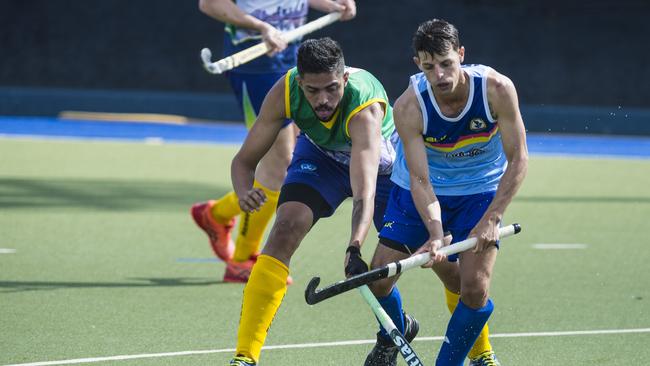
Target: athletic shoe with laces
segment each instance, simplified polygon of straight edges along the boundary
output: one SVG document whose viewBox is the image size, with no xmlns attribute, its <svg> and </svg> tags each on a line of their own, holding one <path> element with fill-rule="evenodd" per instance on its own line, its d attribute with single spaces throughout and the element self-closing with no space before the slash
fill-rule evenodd
<svg viewBox="0 0 650 366">
<path fill-rule="evenodd" d="M 396 366 L 397 364 L 398 347 L 393 343 L 392 339 L 387 340 L 379 335 L 379 332 L 377 335 L 377 341 L 374 347 L 368 355 L 363 366 Z M 404 338 L 410 343 L 416 336 L 419 330 L 419 323 L 415 318 L 409 315 L 405 314 L 405 327 Z"/>
<path fill-rule="evenodd" d="M 231 360 L 229 364 L 229 366 L 253 366 L 257 365 L 256 362 L 252 359 L 242 356 L 237 356 Z"/>
<path fill-rule="evenodd" d="M 223 282 L 230 283 L 247 283 L 250 277 L 251 271 L 253 266 L 256 262 L 259 255 L 259 253 L 253 253 L 249 258 L 249 259 L 243 262 L 237 262 L 232 260 L 227 263 L 223 279 Z M 287 285 L 291 285 L 293 281 L 290 275 L 287 279 Z"/>
<path fill-rule="evenodd" d="M 192 206 L 191 211 L 193 219 L 198 226 L 208 235 L 210 244 L 215 254 L 222 260 L 226 262 L 232 259 L 234 251 L 234 243 L 231 237 L 231 232 L 235 224 L 235 218 L 231 219 L 227 224 L 221 224 L 215 221 L 211 213 L 213 206 L 219 201 L 207 201 L 209 202 L 198 203 Z"/>
<path fill-rule="evenodd" d="M 475 358 L 470 360 L 468 366 L 501 366 L 501 365 L 493 351 L 485 351 Z"/>
</svg>

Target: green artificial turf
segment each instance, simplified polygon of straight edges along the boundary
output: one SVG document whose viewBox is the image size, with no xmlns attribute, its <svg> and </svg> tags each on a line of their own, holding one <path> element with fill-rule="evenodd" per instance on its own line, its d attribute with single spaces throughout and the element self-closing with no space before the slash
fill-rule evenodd
<svg viewBox="0 0 650 366">
<path fill-rule="evenodd" d="M 108 365 L 226 365 L 234 349 L 243 285 L 220 283 L 225 265 L 214 260 L 205 235 L 194 226 L 188 211 L 193 202 L 217 198 L 230 189 L 229 163 L 237 147 L 210 145 L 148 145 L 137 143 L 0 139 L 0 248 L 15 249 L 15 253 L 0 254 L 0 365 L 125 355 L 151 355 L 145 358 L 97 362 Z M 505 216 L 505 222 L 521 222 L 523 233 L 502 241 L 491 290 L 496 307 L 490 322 L 495 350 L 504 365 L 633 365 L 650 359 L 650 333 L 558 335 L 552 332 L 650 328 L 650 249 L 648 238 L 650 211 L 650 160 L 615 160 L 532 157 L 526 182 Z M 360 344 L 264 350 L 262 365 L 362 365 L 376 330 L 374 317 L 359 295 L 353 291 L 311 307 L 304 302 L 303 290 L 312 276 L 321 276 L 323 285 L 342 279 L 344 252 L 349 235 L 350 203 L 345 202 L 334 217 L 319 221 L 293 258 L 291 271 L 296 283 L 290 287 L 271 329 L 266 345 L 289 345 L 364 340 L 369 343 Z M 437 337 L 443 335 L 448 318 L 440 284 L 430 271 L 417 269 L 404 274 L 400 282 L 405 308 L 421 321 L 420 337 Z M 412 344 L 427 366 L 433 365 L 440 340 L 417 340 Z M 548 250 L 534 249 L 533 244 L 585 244 L 584 249 Z M 377 241 L 372 231 L 362 252 L 369 259 Z M 150 356 L 154 354 L 187 351 L 214 351 L 209 353 Z"/>
</svg>

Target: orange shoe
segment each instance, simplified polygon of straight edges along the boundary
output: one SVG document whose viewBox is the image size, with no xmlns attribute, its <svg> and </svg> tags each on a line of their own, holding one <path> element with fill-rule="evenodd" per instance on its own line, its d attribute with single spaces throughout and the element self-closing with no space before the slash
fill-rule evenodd
<svg viewBox="0 0 650 366">
<path fill-rule="evenodd" d="M 250 277 L 250 274 L 253 266 L 256 262 L 259 255 L 259 253 L 253 253 L 249 258 L 249 259 L 243 262 L 229 261 L 226 266 L 226 268 L 223 279 L 223 282 L 234 283 L 247 283 Z M 287 285 L 291 285 L 293 282 L 292 276 L 287 276 Z"/>
<path fill-rule="evenodd" d="M 249 259 L 243 262 L 237 262 L 232 260 L 227 263 L 226 268 L 223 279 L 223 282 L 232 283 L 247 283 L 250 277 L 251 272 L 252 268 L 256 261 L 252 259 Z"/>
<path fill-rule="evenodd" d="M 234 252 L 234 243 L 231 237 L 231 232 L 235 224 L 235 218 L 231 219 L 228 224 L 221 224 L 215 221 L 211 213 L 212 207 L 219 201 L 207 201 L 209 202 L 198 203 L 192 206 L 191 210 L 191 214 L 196 224 L 208 235 L 211 247 L 216 255 L 226 263 L 232 259 Z"/>
</svg>

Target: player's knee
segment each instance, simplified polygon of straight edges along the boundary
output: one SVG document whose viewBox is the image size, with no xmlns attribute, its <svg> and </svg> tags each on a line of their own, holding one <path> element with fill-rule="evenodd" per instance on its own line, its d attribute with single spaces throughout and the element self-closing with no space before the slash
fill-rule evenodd
<svg viewBox="0 0 650 366">
<path fill-rule="evenodd" d="M 393 285 L 393 281 L 389 279 L 382 279 L 384 280 L 374 281 L 368 285 L 372 293 L 377 297 L 383 297 L 387 296 L 391 293 Z"/>
<path fill-rule="evenodd" d="M 271 254 L 279 258 L 284 258 L 289 259 L 293 254 L 299 245 L 300 241 L 309 229 L 311 223 L 300 217 L 293 218 L 277 217 L 264 250 L 265 253 Z"/>
<path fill-rule="evenodd" d="M 463 283 L 461 290 L 461 298 L 464 304 L 471 308 L 476 309 L 483 307 L 487 302 L 489 294 L 488 293 L 488 285 L 479 281 L 473 283 L 467 284 Z"/>
</svg>

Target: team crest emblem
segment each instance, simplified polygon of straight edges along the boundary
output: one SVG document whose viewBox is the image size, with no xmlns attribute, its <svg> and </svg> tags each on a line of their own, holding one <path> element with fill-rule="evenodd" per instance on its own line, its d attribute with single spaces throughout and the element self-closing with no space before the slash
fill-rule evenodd
<svg viewBox="0 0 650 366">
<path fill-rule="evenodd" d="M 475 131 L 480 131 L 486 129 L 487 125 L 485 121 L 483 119 L 479 118 L 474 118 L 469 122 L 469 126 L 470 130 Z"/>
</svg>

